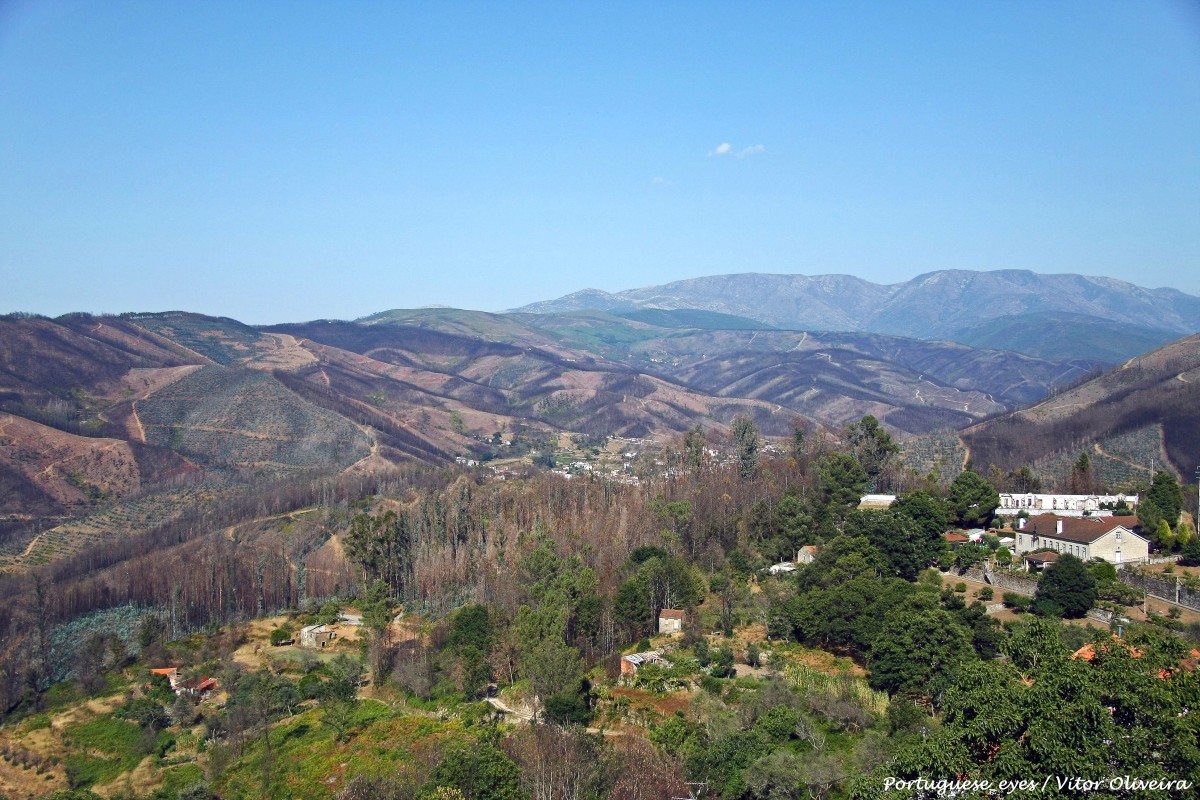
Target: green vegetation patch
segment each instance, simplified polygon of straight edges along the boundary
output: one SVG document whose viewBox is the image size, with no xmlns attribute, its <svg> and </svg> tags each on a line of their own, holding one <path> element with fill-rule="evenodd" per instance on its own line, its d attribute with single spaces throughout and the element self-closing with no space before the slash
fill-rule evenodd
<svg viewBox="0 0 1200 800">
<path fill-rule="evenodd" d="M 872 690 L 865 679 L 847 675 L 831 675 L 801 664 L 789 664 L 785 670 L 785 674 L 791 685 L 803 695 L 822 695 L 851 702 L 877 716 L 881 717 L 886 714 L 889 700 L 887 693 Z"/>
<path fill-rule="evenodd" d="M 66 736 L 82 749 L 95 750 L 126 762 L 130 762 L 131 766 L 136 765 L 142 756 L 140 745 L 141 731 L 135 724 L 109 715 L 104 715 L 67 729 Z"/>
<path fill-rule="evenodd" d="M 189 763 L 165 769 L 162 773 L 164 791 L 172 796 L 187 788 L 203 781 L 203 772 L 199 765 L 193 763 Z"/>
<path fill-rule="evenodd" d="M 221 796 L 314 799 L 332 798 L 352 777 L 361 774 L 394 778 L 406 772 L 417 754 L 441 748 L 447 738 L 461 739 L 464 735 L 460 724 L 417 716 L 399 716 L 381 703 L 365 701 L 358 704 L 352 718 L 356 730 L 349 744 L 335 742 L 328 727 L 321 724 L 321 710 L 308 711 L 272 729 L 270 765 L 263 741 L 259 739 L 250 746 L 244 756 L 233 764 L 218 786 Z M 264 790 L 264 773 L 270 776 L 269 785 Z"/>
<path fill-rule="evenodd" d="M 37 730 L 51 728 L 51 722 L 48 714 L 39 714 L 29 718 L 22 724 L 21 730 L 22 734 L 27 734 Z"/>
<path fill-rule="evenodd" d="M 66 760 L 66 769 L 69 781 L 75 786 L 88 786 L 111 781 L 123 773 L 134 769 L 144 756 L 141 746 L 142 732 L 136 725 L 109 715 L 105 715 L 71 727 L 64 733 L 64 741 L 75 750 Z M 92 753 L 99 753 L 104 757 L 97 757 Z"/>
</svg>

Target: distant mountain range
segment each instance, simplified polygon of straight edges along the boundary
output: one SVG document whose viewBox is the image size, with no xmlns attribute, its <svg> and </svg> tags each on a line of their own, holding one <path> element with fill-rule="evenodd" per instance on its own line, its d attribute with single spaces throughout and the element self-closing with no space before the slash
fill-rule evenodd
<svg viewBox="0 0 1200 800">
<path fill-rule="evenodd" d="M 321 321 L 254 327 L 229 319 L 182 312 L 48 318 L 17 314 L 0 317 L 0 572 L 70 556 L 107 538 L 145 530 L 264 489 L 330 475 L 367 476 L 407 463 L 449 464 L 457 457 L 502 460 L 558 450 L 562 441 L 678 434 L 697 425 L 720 439 L 736 416 L 750 416 L 766 435 L 787 436 L 798 421 L 831 432 L 870 413 L 907 445 L 921 471 L 958 469 L 966 457 L 1007 469 L 1028 462 L 1044 475 L 1057 475 L 1087 451 L 1106 481 L 1140 480 L 1165 463 L 1189 472 L 1200 442 L 1200 336 L 1178 337 L 1169 327 L 1186 328 L 1196 320 L 1196 298 L 1095 279 L 1022 273 L 939 273 L 900 287 L 882 287 L 845 277 L 723 276 L 616 295 L 583 292 L 559 302 L 566 310 L 494 314 L 445 308 L 385 311 L 357 321 Z M 1132 348 L 1137 355 L 1098 377 L 1097 364 L 1112 363 Z M 867 330 L 891 326 L 923 337 Z M 1163 336 L 1179 340 L 1149 353 Z M 937 333 L 950 328 L 965 344 Z M 1037 305 L 1072 305 L 1074 312 Z"/>
<path fill-rule="evenodd" d="M 785 275 L 750 273 L 712 276 L 614 293 L 591 289 L 518 308 L 520 312 L 549 314 L 592 309 L 616 314 L 685 309 L 725 314 L 786 330 L 867 332 L 925 339 L 944 339 L 1049 358 L 1082 359 L 1110 365 L 1200 329 L 1200 299 L 1173 289 L 1147 289 L 1114 279 L 1067 274 L 1045 275 L 1022 270 L 976 271 L 947 270 L 927 273 L 902 283 L 881 285 L 846 275 Z"/>
</svg>

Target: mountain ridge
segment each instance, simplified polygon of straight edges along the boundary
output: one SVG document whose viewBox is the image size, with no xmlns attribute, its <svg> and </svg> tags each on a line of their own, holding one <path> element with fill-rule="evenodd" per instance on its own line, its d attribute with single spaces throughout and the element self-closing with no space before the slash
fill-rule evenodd
<svg viewBox="0 0 1200 800">
<path fill-rule="evenodd" d="M 612 293 L 592 288 L 513 309 L 518 313 L 558 313 L 591 309 L 623 314 L 636 309 L 694 309 L 746 318 L 782 329 L 865 332 L 917 338 L 953 340 L 989 321 L 1028 314 L 1074 314 L 1114 328 L 1163 331 L 1181 336 L 1200 331 L 1200 298 L 1172 288 L 1150 289 L 1112 278 L 1065 273 L 1043 274 L 1025 270 L 942 270 L 923 273 L 905 282 L 878 284 L 845 274 L 802 275 L 749 272 L 700 277 Z M 1113 354 L 1088 352 L 1086 336 L 1076 344 L 1076 356 L 1113 363 Z M 1117 353 L 1128 358 L 1133 352 Z"/>
</svg>

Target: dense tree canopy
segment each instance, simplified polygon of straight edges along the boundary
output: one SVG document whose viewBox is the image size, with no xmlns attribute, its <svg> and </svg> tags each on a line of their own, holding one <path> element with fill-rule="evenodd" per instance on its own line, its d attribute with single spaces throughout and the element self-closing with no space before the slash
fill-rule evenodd
<svg viewBox="0 0 1200 800">
<path fill-rule="evenodd" d="M 879 477 L 889 465 L 891 461 L 900 450 L 891 437 L 874 416 L 866 415 L 858 422 L 847 425 L 842 432 L 853 456 L 864 470 L 872 486 L 876 485 Z"/>
<path fill-rule="evenodd" d="M 1095 578 L 1082 561 L 1071 554 L 1063 553 L 1047 567 L 1038 584 L 1037 592 L 1034 599 L 1035 608 L 1045 608 L 1050 615 L 1060 615 L 1072 618 L 1082 617 L 1094 605 L 1097 595 Z M 1053 606 L 1042 606 L 1044 602 Z"/>
<path fill-rule="evenodd" d="M 871 685 L 889 692 L 932 696 L 934 679 L 945 677 L 965 661 L 972 660 L 975 656 L 968 631 L 937 603 L 937 597 L 926 591 L 912 595 L 889 611 L 883 621 L 880 632 L 871 646 L 869 665 Z"/>
<path fill-rule="evenodd" d="M 999 495 L 995 488 L 974 472 L 967 470 L 959 474 L 950 485 L 948 504 L 955 521 L 962 527 L 985 527 L 989 524 L 994 513 L 999 504 Z"/>
<path fill-rule="evenodd" d="M 734 419 L 731 429 L 731 437 L 740 468 L 742 478 L 747 479 L 752 476 L 757 465 L 761 444 L 759 432 L 752 419 L 745 416 L 740 416 Z"/>
<path fill-rule="evenodd" d="M 869 477 L 857 460 L 851 455 L 843 453 L 830 453 L 820 458 L 817 464 L 820 507 L 823 525 L 827 528 L 844 518 L 852 510 L 857 507 L 864 493 L 870 485 Z"/>
<path fill-rule="evenodd" d="M 964 662 L 945 689 L 942 702 L 943 726 L 899 752 L 896 758 L 854 787 L 852 797 L 864 799 L 912 797 L 909 791 L 885 791 L 884 778 L 960 779 L 964 777 L 995 780 L 1017 778 L 1050 779 L 1049 788 L 1027 796 L 1059 798 L 1127 796 L 1107 790 L 1107 780 L 1114 777 L 1200 781 L 1200 716 L 1192 712 L 1200 695 L 1200 674 L 1178 667 L 1187 647 L 1174 638 L 1153 634 L 1129 643 L 1098 632 L 1093 660 L 1070 659 L 1070 651 L 1060 643 L 1056 624 L 1035 623 L 1012 651 L 1013 661 Z M 1056 786 L 1055 775 L 1106 782 L 1103 789 L 1093 794 Z M 1181 794 L 1133 792 L 1129 796 L 1177 797 Z"/>
<path fill-rule="evenodd" d="M 1155 474 L 1150 490 L 1139 501 L 1137 515 L 1143 530 L 1152 535 L 1156 535 L 1162 521 L 1166 521 L 1169 526 L 1174 526 L 1179 520 L 1182 509 L 1182 493 L 1177 479 L 1168 471 L 1160 471 Z"/>
<path fill-rule="evenodd" d="M 938 560 L 946 545 L 941 532 L 931 533 L 932 527 L 923 528 L 905 514 L 892 511 L 866 510 L 856 510 L 849 515 L 845 524 L 845 530 L 848 534 L 865 536 L 878 551 L 888 560 L 893 574 L 910 581 L 914 580 L 922 569 Z"/>
</svg>

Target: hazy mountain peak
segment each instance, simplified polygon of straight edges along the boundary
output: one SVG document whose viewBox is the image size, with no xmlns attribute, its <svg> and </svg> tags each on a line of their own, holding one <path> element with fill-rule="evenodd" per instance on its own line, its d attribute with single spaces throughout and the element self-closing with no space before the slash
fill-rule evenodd
<svg viewBox="0 0 1200 800">
<path fill-rule="evenodd" d="M 520 311 L 543 313 L 575 310 L 694 309 L 729 314 L 788 329 L 872 332 L 929 339 L 955 339 L 962 331 L 973 330 L 990 321 L 1016 315 L 1041 314 L 1048 316 L 1082 313 L 1110 327 L 1135 326 L 1185 335 L 1200 330 L 1200 299 L 1173 289 L 1148 289 L 1115 279 L 1071 274 L 1041 274 L 1022 269 L 983 271 L 948 269 L 924 273 L 904 282 L 884 286 L 843 273 L 822 275 L 747 273 L 708 276 L 614 293 L 590 289 L 523 307 Z"/>
</svg>

